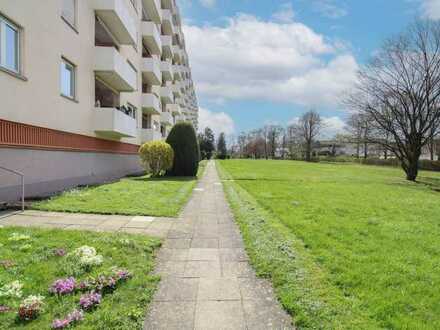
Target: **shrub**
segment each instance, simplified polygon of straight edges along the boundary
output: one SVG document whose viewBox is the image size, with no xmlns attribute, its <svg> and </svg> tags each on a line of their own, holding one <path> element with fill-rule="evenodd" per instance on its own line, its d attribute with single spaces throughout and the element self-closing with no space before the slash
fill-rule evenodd
<svg viewBox="0 0 440 330">
<path fill-rule="evenodd" d="M 173 149 L 169 144 L 162 141 L 152 141 L 144 144 L 140 147 L 139 154 L 143 165 L 147 172 L 150 173 L 154 177 L 162 175 L 169 169 L 172 167 L 174 155 Z"/>
<path fill-rule="evenodd" d="M 196 176 L 197 174 L 199 163 L 199 157 L 200 153 L 196 135 L 194 128 L 191 123 L 177 123 L 172 129 L 167 139 L 167 143 L 170 144 L 174 151 L 174 160 L 172 168 L 166 173 L 172 176 Z"/>
</svg>

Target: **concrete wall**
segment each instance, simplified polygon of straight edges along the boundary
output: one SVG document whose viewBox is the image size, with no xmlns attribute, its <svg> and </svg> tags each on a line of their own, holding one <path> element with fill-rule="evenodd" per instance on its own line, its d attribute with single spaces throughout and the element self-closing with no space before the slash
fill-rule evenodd
<svg viewBox="0 0 440 330">
<path fill-rule="evenodd" d="M 5 148 L 0 148 L 0 166 L 9 168 L 25 173 L 25 197 L 33 197 L 44 196 L 80 185 L 101 183 L 109 180 L 113 180 L 127 175 L 140 173 L 142 169 L 137 155 L 132 155 L 97 153 L 53 151 Z M 0 170 L 0 201 L 11 201 L 18 200 L 21 195 L 20 179 Z"/>
</svg>

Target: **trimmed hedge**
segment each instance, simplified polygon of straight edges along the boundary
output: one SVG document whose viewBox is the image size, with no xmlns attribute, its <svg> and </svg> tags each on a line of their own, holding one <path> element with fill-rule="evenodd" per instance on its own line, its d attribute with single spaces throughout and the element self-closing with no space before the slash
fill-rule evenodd
<svg viewBox="0 0 440 330">
<path fill-rule="evenodd" d="M 152 141 L 144 144 L 140 147 L 139 152 L 140 159 L 142 164 L 147 172 L 147 173 L 151 173 L 152 177 L 157 177 L 163 175 L 166 171 L 170 169 L 173 163 L 174 153 L 172 147 L 168 144 L 162 141 Z"/>
<path fill-rule="evenodd" d="M 177 123 L 172 129 L 166 141 L 174 149 L 174 160 L 172 168 L 167 173 L 167 175 L 174 176 L 189 176 L 193 177 L 197 175 L 200 156 L 200 151 L 195 130 L 192 124 L 188 123 Z"/>
</svg>

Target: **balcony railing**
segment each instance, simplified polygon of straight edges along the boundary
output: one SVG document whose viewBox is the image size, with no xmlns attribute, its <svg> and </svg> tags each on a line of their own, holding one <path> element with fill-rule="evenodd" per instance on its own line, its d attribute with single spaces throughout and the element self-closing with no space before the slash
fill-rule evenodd
<svg viewBox="0 0 440 330">
<path fill-rule="evenodd" d="M 94 125 L 95 131 L 98 135 L 110 138 L 135 137 L 137 136 L 136 119 L 131 115 L 121 108 L 95 108 L 94 115 Z"/>
<path fill-rule="evenodd" d="M 95 61 L 94 70 L 96 75 L 107 84 L 119 92 L 132 92 L 137 89 L 137 76 L 135 71 L 116 49 L 113 47 L 107 47 L 95 46 Z"/>
<path fill-rule="evenodd" d="M 110 31 L 120 44 L 126 44 L 137 45 L 137 30 L 134 18 L 130 13 L 125 0 L 92 0 L 91 5 L 97 15 Z"/>
</svg>

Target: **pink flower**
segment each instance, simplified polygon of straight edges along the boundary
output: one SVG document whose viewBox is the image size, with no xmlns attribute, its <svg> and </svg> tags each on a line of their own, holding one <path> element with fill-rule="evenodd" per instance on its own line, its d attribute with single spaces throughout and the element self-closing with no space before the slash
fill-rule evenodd
<svg viewBox="0 0 440 330">
<path fill-rule="evenodd" d="M 83 318 L 83 312 L 79 310 L 74 310 L 73 312 L 68 315 L 65 319 L 55 319 L 52 323 L 52 329 L 63 329 L 70 326 L 71 325 L 82 320 Z"/>
<path fill-rule="evenodd" d="M 57 248 L 53 250 L 54 255 L 57 256 L 61 257 L 66 255 L 66 253 L 65 249 L 61 248 Z"/>
<path fill-rule="evenodd" d="M 91 293 L 89 294 L 81 295 L 79 304 L 83 310 L 89 310 L 93 308 L 101 303 L 101 298 L 102 298 L 101 294 L 97 293 Z"/>
<path fill-rule="evenodd" d="M 55 281 L 49 289 L 50 292 L 54 294 L 63 295 L 72 293 L 75 289 L 75 285 L 76 283 L 75 278 L 71 277 L 67 279 L 59 279 Z"/>
<path fill-rule="evenodd" d="M 0 313 L 4 313 L 9 311 L 11 310 L 8 306 L 2 305 L 0 305 Z"/>
</svg>

